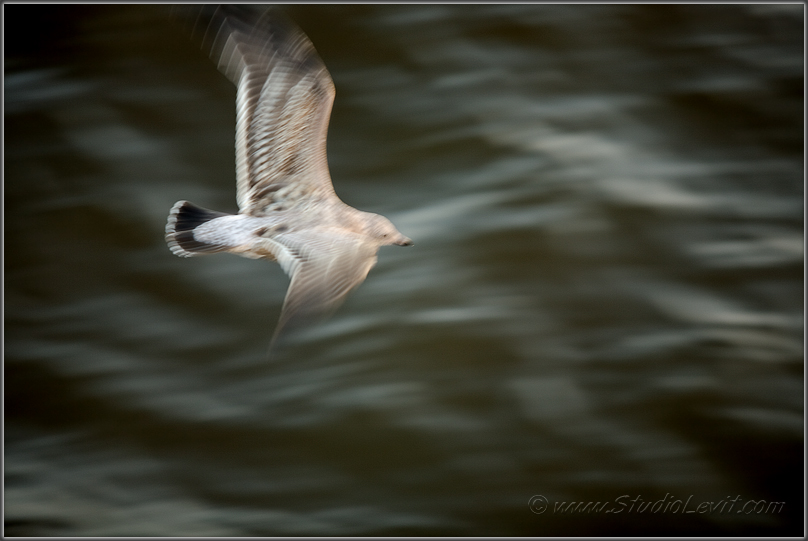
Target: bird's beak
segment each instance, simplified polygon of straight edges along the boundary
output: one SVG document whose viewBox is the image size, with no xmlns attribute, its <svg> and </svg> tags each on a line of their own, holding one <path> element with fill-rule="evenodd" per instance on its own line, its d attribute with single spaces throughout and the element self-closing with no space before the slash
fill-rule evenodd
<svg viewBox="0 0 808 541">
<path fill-rule="evenodd" d="M 402 236 L 400 239 L 395 242 L 396 245 L 405 246 L 409 246 L 413 245 L 413 244 L 412 240 L 406 237 Z"/>
</svg>

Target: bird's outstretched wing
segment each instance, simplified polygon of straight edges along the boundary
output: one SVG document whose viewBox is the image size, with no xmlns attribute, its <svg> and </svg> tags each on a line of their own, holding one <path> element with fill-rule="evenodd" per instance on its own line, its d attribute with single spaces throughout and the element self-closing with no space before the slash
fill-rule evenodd
<svg viewBox="0 0 808 541">
<path fill-rule="evenodd" d="M 331 77 L 307 36 L 276 8 L 262 9 L 238 5 L 179 5 L 173 12 L 184 21 L 220 69 L 237 87 L 236 165 L 238 205 L 241 213 L 260 217 L 273 210 L 283 210 L 308 199 L 336 198 L 331 181 L 326 158 L 327 129 L 335 93 Z"/>
<path fill-rule="evenodd" d="M 291 279 L 277 327 L 273 338 L 273 342 L 284 332 L 328 316 L 343 302 L 350 291 L 362 283 L 376 262 L 377 247 L 365 242 L 359 237 L 338 232 L 320 231 L 315 229 L 297 233 L 281 234 L 265 241 L 286 273 Z"/>
</svg>

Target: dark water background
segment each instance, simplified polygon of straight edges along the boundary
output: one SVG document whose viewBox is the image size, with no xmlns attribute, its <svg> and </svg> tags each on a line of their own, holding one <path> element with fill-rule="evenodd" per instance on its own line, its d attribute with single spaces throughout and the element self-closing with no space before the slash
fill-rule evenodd
<svg viewBox="0 0 808 541">
<path fill-rule="evenodd" d="M 289 6 L 287 11 L 309 35 L 332 73 L 338 91 L 328 146 L 337 193 L 354 207 L 384 214 L 416 242 L 414 248 L 382 248 L 378 265 L 335 317 L 303 334 L 271 363 L 263 358 L 288 282 L 277 265 L 224 255 L 186 260 L 172 256 L 163 240 L 165 217 L 176 199 L 234 212 L 234 88 L 157 6 L 5 6 L 4 126 L 5 534 L 10 535 L 114 536 L 119 535 L 799 535 L 803 534 L 804 346 L 803 5 L 442 5 Z M 610 503 L 602 512 L 560 513 L 554 505 L 570 501 Z M 639 506 L 662 499 L 673 506 L 656 514 Z M 542 494 L 550 506 L 540 515 L 527 502 Z M 714 502 L 709 513 L 684 513 L 702 502 Z"/>
</svg>

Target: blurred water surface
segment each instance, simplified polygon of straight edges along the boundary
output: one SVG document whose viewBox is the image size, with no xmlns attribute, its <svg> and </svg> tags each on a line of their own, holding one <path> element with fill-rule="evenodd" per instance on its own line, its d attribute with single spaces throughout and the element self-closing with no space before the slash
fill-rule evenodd
<svg viewBox="0 0 808 541">
<path fill-rule="evenodd" d="M 118 535 L 802 535 L 804 410 L 803 5 L 751 5 L 336 5 L 286 6 L 323 56 L 338 89 L 328 144 L 335 190 L 349 205 L 388 216 L 416 246 L 381 250 L 377 268 L 332 319 L 305 332 L 271 362 L 264 358 L 288 282 L 277 265 L 223 255 L 187 260 L 172 256 L 163 240 L 165 217 L 176 199 L 235 212 L 234 154 L 235 89 L 156 5 L 5 5 L 5 265 L 5 535 L 113 536 Z M 637 512 L 615 501 L 717 502 L 737 498 L 734 510 L 703 513 Z M 560 513 L 554 502 L 612 502 L 613 512 Z M 737 511 L 751 501 L 785 502 L 777 512 Z M 527 504 L 532 495 L 546 496 L 551 508 L 538 515 Z"/>
</svg>

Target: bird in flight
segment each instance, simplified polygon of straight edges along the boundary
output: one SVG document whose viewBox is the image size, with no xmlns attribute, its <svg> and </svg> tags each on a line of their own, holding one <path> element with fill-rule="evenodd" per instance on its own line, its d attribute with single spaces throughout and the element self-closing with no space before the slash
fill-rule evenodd
<svg viewBox="0 0 808 541">
<path fill-rule="evenodd" d="M 376 253 L 381 246 L 413 244 L 386 217 L 356 209 L 342 202 L 334 192 L 326 157 L 327 129 L 335 92 L 331 77 L 307 36 L 275 8 L 259 12 L 248 6 L 181 6 L 175 8 L 180 18 L 186 21 L 223 74 L 237 86 L 236 147 L 237 215 L 205 209 L 187 201 L 179 201 L 171 208 L 166 227 L 166 241 L 171 251 L 182 258 L 227 251 L 247 258 L 277 260 L 290 281 L 272 343 L 283 333 L 331 314 L 354 288 L 361 284 L 377 260 Z"/>
</svg>

